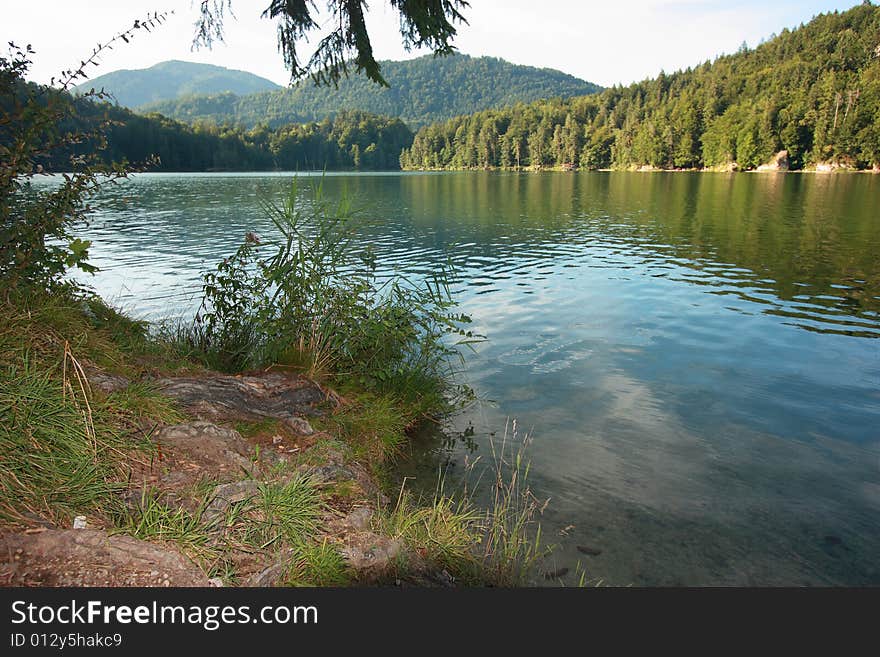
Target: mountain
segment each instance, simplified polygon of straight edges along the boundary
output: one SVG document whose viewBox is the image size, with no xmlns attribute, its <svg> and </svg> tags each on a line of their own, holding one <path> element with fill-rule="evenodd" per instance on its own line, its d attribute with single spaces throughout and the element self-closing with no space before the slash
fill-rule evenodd
<svg viewBox="0 0 880 657">
<path fill-rule="evenodd" d="M 515 65 L 500 59 L 487 57 L 476 58 L 460 54 L 446 57 L 425 56 L 413 60 L 397 62 L 389 61 L 381 62 L 382 72 L 391 87 L 383 88 L 356 74 L 340 81 L 338 88 L 317 87 L 310 81 L 303 81 L 295 87 L 243 96 L 235 93 L 195 96 L 151 104 L 139 109 L 144 112 L 156 112 L 186 122 L 205 120 L 217 123 L 233 123 L 250 127 L 263 123 L 273 127 L 289 123 L 319 121 L 341 110 L 357 110 L 400 118 L 414 128 L 436 121 L 490 108 L 499 108 L 543 98 L 576 96 L 598 92 L 601 87 L 555 70 Z"/>
<path fill-rule="evenodd" d="M 823 14 L 795 30 L 785 30 L 752 50 L 747 48 L 693 68 L 585 97 L 517 105 L 509 109 L 487 111 L 425 127 L 417 133 L 412 147 L 404 152 L 400 161 L 404 168 L 544 167 L 581 168 L 695 168 L 752 169 L 776 159 L 792 168 L 880 168 L 880 8 L 866 2 L 847 11 Z"/>
<path fill-rule="evenodd" d="M 132 108 L 145 104 L 165 101 L 196 94 L 216 94 L 223 93 L 248 94 L 281 88 L 274 82 L 247 72 L 211 65 L 172 60 L 160 63 L 146 69 L 114 71 L 90 80 L 79 87 L 84 90 L 103 88 L 114 95 L 119 104 Z"/>
</svg>

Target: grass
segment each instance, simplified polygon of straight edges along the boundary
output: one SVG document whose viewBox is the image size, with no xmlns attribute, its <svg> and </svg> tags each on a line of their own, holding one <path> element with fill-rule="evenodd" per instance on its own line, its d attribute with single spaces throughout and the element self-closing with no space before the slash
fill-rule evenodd
<svg viewBox="0 0 880 657">
<path fill-rule="evenodd" d="M 0 459 L 3 475 L 0 479 L 0 518 L 13 524 L 37 516 L 65 526 L 76 515 L 100 516 L 119 508 L 119 497 L 130 460 L 145 456 L 150 447 L 145 441 L 130 438 L 113 407 L 105 403 L 91 403 L 72 386 L 66 386 L 60 368 L 45 370 L 26 358 L 20 366 L 8 365 L 0 372 Z"/>
<path fill-rule="evenodd" d="M 123 514 L 118 524 L 121 531 L 143 540 L 172 542 L 205 570 L 210 572 L 221 555 L 211 531 L 212 525 L 203 520 L 204 504 L 193 513 L 181 508 L 171 508 L 161 503 L 154 492 L 145 491 L 138 507 Z"/>
<path fill-rule="evenodd" d="M 480 524 L 481 516 L 465 499 L 457 501 L 439 492 L 430 503 L 417 503 L 409 492 L 402 488 L 396 503 L 390 511 L 380 516 L 378 523 L 381 530 L 394 538 L 403 539 L 409 548 L 427 563 L 429 567 L 445 569 L 461 577 L 471 579 L 475 564 L 475 551 L 481 532 Z"/>
<path fill-rule="evenodd" d="M 406 429 L 415 420 L 406 413 L 402 404 L 389 395 L 383 395 L 370 392 L 363 392 L 350 395 L 345 403 L 318 425 L 345 441 L 352 449 L 356 458 L 361 458 L 371 463 L 383 463 L 399 455 L 406 438 Z"/>
<path fill-rule="evenodd" d="M 149 424 L 185 422 L 185 414 L 153 386 L 138 380 L 145 374 L 158 375 L 199 370 L 181 344 L 149 332 L 147 327 L 106 306 L 99 298 L 67 290 L 10 296 L 0 315 L 0 526 L 28 526 L 45 519 L 65 528 L 76 515 L 88 515 L 91 524 L 129 533 L 140 539 L 173 543 L 210 573 L 221 574 L 228 583 L 237 582 L 240 555 L 293 554 L 287 582 L 292 585 L 344 585 L 354 581 L 336 544 L 322 537 L 322 517 L 330 504 L 346 506 L 363 494 L 352 480 L 321 486 L 293 469 L 298 465 L 323 465 L 332 460 L 356 460 L 381 475 L 401 452 L 409 429 L 442 406 L 437 397 L 444 386 L 431 370 L 392 368 L 366 383 L 351 373 L 329 373 L 313 341 L 298 342 L 285 359 L 342 384 L 343 405 L 314 423 L 318 432 L 288 466 L 278 468 L 273 481 L 259 484 L 256 496 L 228 506 L 220 517 L 206 513 L 216 481 L 208 477 L 197 481 L 187 495 L 201 502 L 195 510 L 167 505 L 156 492 L 146 491 L 136 508 L 127 508 L 122 501 L 132 470 L 148 466 L 156 450 L 144 433 Z M 496 455 L 501 464 L 494 476 L 495 500 L 488 512 L 480 511 L 466 490 L 454 495 L 444 493 L 441 483 L 433 499 L 418 500 L 403 488 L 392 507 L 377 511 L 374 529 L 403 540 L 417 559 L 400 561 L 399 568 L 445 568 L 465 583 L 520 584 L 540 551 L 540 535 L 532 532 L 537 505 L 524 483 L 528 469 L 519 456 L 508 460 L 506 439 Z M 89 388 L 87 372 L 92 368 L 126 377 L 133 382 L 109 394 Z M 235 424 L 244 437 L 256 440 L 280 429 L 277 419 Z"/>
<path fill-rule="evenodd" d="M 527 436 L 519 441 L 515 420 L 505 431 L 500 444 L 492 444 L 493 464 L 477 476 L 472 488 L 465 487 L 453 494 L 444 493 L 444 477 L 439 477 L 435 495 L 429 500 L 418 500 L 402 485 L 395 505 L 379 516 L 378 524 L 383 531 L 406 542 L 409 547 L 433 568 L 447 570 L 461 582 L 467 584 L 502 586 L 520 586 L 528 583 L 539 560 L 549 552 L 542 544 L 541 530 L 537 518 L 545 506 L 533 494 L 527 483 L 529 466 L 524 456 L 531 439 Z M 489 487 L 488 504 L 478 505 L 478 490 Z M 473 478 L 478 467 L 475 463 L 469 466 L 469 478 Z"/>
<path fill-rule="evenodd" d="M 344 586 L 350 584 L 355 578 L 336 546 L 325 539 L 319 542 L 301 544 L 295 548 L 295 557 L 285 580 L 286 586 Z"/>
<path fill-rule="evenodd" d="M 310 477 L 295 473 L 287 482 L 278 484 L 260 484 L 258 495 L 230 506 L 224 520 L 229 541 L 242 550 L 255 552 L 278 549 L 282 546 L 307 542 L 318 530 L 325 505 L 324 497 Z"/>
<path fill-rule="evenodd" d="M 533 494 L 528 484 L 530 464 L 525 458 L 531 440 L 528 435 L 519 441 L 516 421 L 506 425 L 500 444 L 490 438 L 490 444 L 493 460 L 490 485 L 492 489 L 491 500 L 485 513 L 484 534 L 481 544 L 481 572 L 492 581 L 500 585 L 512 586 L 525 582 L 536 564 L 548 551 L 542 547 L 540 525 L 535 523 L 536 516 L 543 512 L 547 502 L 541 503 Z"/>
<path fill-rule="evenodd" d="M 53 292 L 34 290 L 24 293 L 11 293 L 0 313 L 0 485 L 0 519 L 17 525 L 39 517 L 66 527 L 74 515 L 87 515 L 104 525 L 120 510 L 120 492 L 132 467 L 149 460 L 153 447 L 136 428 L 142 421 L 165 422 L 179 421 L 183 416 L 176 406 L 147 384 L 136 383 L 109 395 L 91 389 L 86 374 L 87 367 L 131 377 L 157 364 L 167 369 L 166 349 L 149 341 L 144 324 L 127 318 L 94 297 L 63 288 Z"/>
<path fill-rule="evenodd" d="M 136 422 L 146 420 L 167 424 L 175 424 L 183 422 L 186 416 L 180 409 L 176 402 L 160 393 L 153 385 L 147 382 L 133 382 L 124 389 L 110 393 L 106 396 L 105 405 L 115 410 L 120 416 Z"/>
</svg>

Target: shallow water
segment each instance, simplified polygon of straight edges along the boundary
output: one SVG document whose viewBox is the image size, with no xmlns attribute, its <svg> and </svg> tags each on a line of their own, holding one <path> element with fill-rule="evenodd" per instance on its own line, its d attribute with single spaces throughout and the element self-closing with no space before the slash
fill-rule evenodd
<svg viewBox="0 0 880 657">
<path fill-rule="evenodd" d="M 475 406 L 452 421 L 448 435 L 468 429 L 469 440 L 440 451 L 432 438 L 403 467 L 428 487 L 440 461 L 461 470 L 464 459 L 488 454 L 490 434 L 502 435 L 507 418 L 517 418 L 520 434 L 531 431 L 532 488 L 551 500 L 542 520 L 546 537 L 559 545 L 543 568 L 571 570 L 562 580 L 573 585 L 578 561 L 592 579 L 619 585 L 721 585 L 880 584 L 880 280 L 880 176 L 576 173 L 482 173 L 326 175 L 326 195 L 348 194 L 372 221 L 363 240 L 374 247 L 384 268 L 419 276 L 450 258 L 458 267 L 457 296 L 488 340 L 469 356 L 466 375 L 481 397 L 496 401 Z M 154 318 L 193 312 L 201 272 L 235 250 L 245 231 L 270 232 L 258 199 L 286 193 L 290 175 L 143 174 L 104 193 L 87 237 L 93 240 L 92 259 L 103 270 L 91 282 L 104 296 L 139 315 Z"/>
</svg>

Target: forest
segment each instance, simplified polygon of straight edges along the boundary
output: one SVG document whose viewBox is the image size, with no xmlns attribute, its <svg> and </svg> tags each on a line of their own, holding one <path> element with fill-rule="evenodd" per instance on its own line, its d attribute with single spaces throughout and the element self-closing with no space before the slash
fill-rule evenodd
<svg viewBox="0 0 880 657">
<path fill-rule="evenodd" d="M 458 54 L 443 57 L 425 56 L 410 61 L 382 62 L 382 72 L 391 87 L 384 88 L 359 75 L 341 79 L 337 87 L 317 87 L 308 79 L 291 88 L 245 95 L 228 93 L 209 95 L 190 95 L 179 99 L 150 104 L 138 109 L 145 112 L 156 112 L 185 122 L 210 121 L 219 124 L 229 123 L 251 127 L 265 122 L 271 127 L 297 122 L 320 121 L 342 110 L 360 110 L 376 114 L 399 117 L 413 129 L 438 121 L 491 108 L 500 108 L 544 98 L 578 96 L 599 91 L 600 87 L 555 70 L 515 65 L 496 58 L 486 57 L 476 58 Z"/>
<path fill-rule="evenodd" d="M 110 124 L 106 134 L 106 144 L 99 154 L 104 162 L 150 163 L 150 171 L 183 171 L 334 170 L 377 170 L 398 169 L 400 152 L 412 143 L 413 133 L 401 120 L 357 111 L 344 111 L 318 122 L 291 124 L 272 129 L 263 124 L 251 129 L 200 122 L 192 126 L 157 114 L 139 115 L 117 105 L 74 99 L 76 106 L 76 125 L 67 126 L 68 130 L 84 129 L 106 121 Z M 61 149 L 39 163 L 48 171 L 64 171 L 71 154 L 69 149 Z M 84 153 L 93 148 L 93 143 L 77 147 Z"/>
<path fill-rule="evenodd" d="M 686 70 L 568 100 L 552 99 L 463 116 L 422 128 L 415 137 L 412 147 L 401 153 L 401 166 L 405 169 L 537 168 L 591 169 L 628 168 L 692 169 L 707 168 L 752 170 L 786 149 L 792 170 L 815 167 L 860 169 L 880 166 L 880 9 L 867 2 L 848 11 L 821 15 L 796 30 L 787 30 L 752 49 L 745 44 L 737 52 Z"/>
<path fill-rule="evenodd" d="M 251 129 L 202 123 L 190 126 L 157 114 L 142 116 L 130 114 L 122 125 L 113 127 L 109 135 L 109 147 L 104 153 L 109 160 L 144 161 L 151 155 L 157 155 L 160 163 L 152 170 L 185 171 L 238 170 L 330 170 L 345 169 L 368 170 L 397 169 L 400 152 L 412 143 L 413 134 L 400 119 L 376 116 L 363 112 L 339 112 L 335 117 L 312 123 L 290 124 L 272 130 L 264 124 Z"/>
</svg>

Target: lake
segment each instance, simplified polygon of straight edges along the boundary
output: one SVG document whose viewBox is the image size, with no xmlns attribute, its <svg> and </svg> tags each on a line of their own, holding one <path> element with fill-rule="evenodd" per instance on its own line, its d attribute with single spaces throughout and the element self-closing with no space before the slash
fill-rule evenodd
<svg viewBox="0 0 880 657">
<path fill-rule="evenodd" d="M 541 520 L 546 541 L 559 544 L 542 568 L 552 571 L 570 568 L 560 581 L 575 585 L 578 562 L 593 582 L 622 585 L 880 585 L 880 176 L 674 173 L 462 173 L 327 174 L 323 186 L 328 197 L 347 193 L 370 221 L 362 242 L 374 248 L 383 269 L 421 277 L 450 258 L 458 268 L 456 295 L 487 341 L 468 357 L 465 377 L 484 401 L 450 421 L 445 436 L 421 436 L 401 469 L 429 488 L 441 463 L 457 473 L 503 434 L 507 418 L 516 418 L 520 434 L 531 433 L 532 489 L 550 502 Z M 92 259 L 103 270 L 90 281 L 103 296 L 139 316 L 155 319 L 194 311 L 201 272 L 235 250 L 246 230 L 267 234 L 272 227 L 260 210 L 260 198 L 286 193 L 291 174 L 153 174 L 138 176 L 103 193 L 87 237 L 93 240 Z"/>
</svg>

